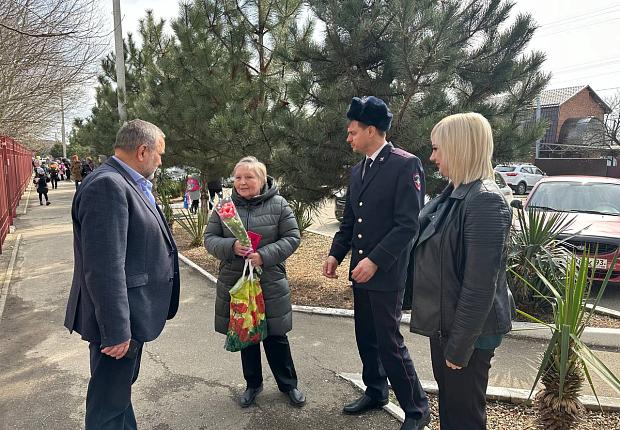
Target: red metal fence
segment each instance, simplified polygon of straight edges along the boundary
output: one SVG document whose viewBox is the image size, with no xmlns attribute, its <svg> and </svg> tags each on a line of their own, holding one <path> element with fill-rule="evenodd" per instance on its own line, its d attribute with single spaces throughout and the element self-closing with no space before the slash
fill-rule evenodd
<svg viewBox="0 0 620 430">
<path fill-rule="evenodd" d="M 16 209 L 20 199 L 32 175 L 32 152 L 16 142 L 10 137 L 0 136 L 0 254 L 3 242 L 16 215 Z"/>
</svg>

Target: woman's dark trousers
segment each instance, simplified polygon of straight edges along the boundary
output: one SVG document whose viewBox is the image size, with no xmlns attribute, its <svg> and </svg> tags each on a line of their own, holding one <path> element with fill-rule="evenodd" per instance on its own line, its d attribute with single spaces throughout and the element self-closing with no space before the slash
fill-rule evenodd
<svg viewBox="0 0 620 430">
<path fill-rule="evenodd" d="M 59 188 L 58 187 L 58 180 L 59 182 L 58 176 L 52 176 L 51 179 L 52 188 L 55 189 Z"/>
<path fill-rule="evenodd" d="M 280 391 L 287 392 L 297 387 L 297 377 L 293 361 L 287 336 L 285 335 L 278 336 L 273 335 L 267 337 L 263 342 L 266 357 Z M 263 383 L 261 360 L 260 343 L 241 349 L 241 357 L 244 377 L 247 383 L 247 388 L 257 388 Z"/>
<path fill-rule="evenodd" d="M 439 407 L 441 430 L 486 430 L 486 392 L 491 360 L 494 355 L 494 350 L 475 349 L 467 366 L 457 370 L 447 367 L 442 347 L 439 339 L 431 339 L 430 344 L 433 373 L 439 389 Z"/>
</svg>

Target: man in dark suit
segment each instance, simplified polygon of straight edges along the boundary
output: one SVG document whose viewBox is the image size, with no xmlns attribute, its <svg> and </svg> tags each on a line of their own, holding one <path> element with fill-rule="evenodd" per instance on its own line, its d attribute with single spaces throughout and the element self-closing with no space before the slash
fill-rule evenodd
<svg viewBox="0 0 620 430">
<path fill-rule="evenodd" d="M 427 400 L 400 332 L 400 323 L 406 274 L 411 247 L 418 230 L 418 213 L 424 202 L 424 175 L 420 159 L 396 147 L 384 140 L 393 116 L 384 102 L 376 97 L 362 99 L 354 97 L 347 115 L 349 120 L 347 141 L 355 152 L 365 154 L 365 158 L 352 168 L 342 223 L 334 239 L 323 270 L 325 276 L 335 279 L 337 267 L 351 249 L 350 279 L 353 285 L 356 341 L 363 366 L 362 378 L 367 387 L 363 396 L 343 408 L 346 414 L 357 414 L 384 406 L 388 401 L 388 377 L 406 417 L 401 429 L 423 429 L 430 421 L 430 413 Z"/>
<path fill-rule="evenodd" d="M 137 429 L 131 400 L 131 386 L 138 376 L 143 343 L 154 340 L 162 331 L 166 321 L 177 313 L 179 298 L 179 274 L 177 249 L 171 233 L 151 191 L 153 177 L 165 148 L 164 135 L 157 126 L 141 120 L 133 120 L 125 124 L 118 132 L 115 144 L 115 155 L 84 179 L 73 200 L 72 213 L 74 237 L 74 275 L 66 312 L 65 325 L 69 330 L 78 332 L 90 345 L 90 366 L 91 372 L 86 401 L 86 429 Z"/>
</svg>

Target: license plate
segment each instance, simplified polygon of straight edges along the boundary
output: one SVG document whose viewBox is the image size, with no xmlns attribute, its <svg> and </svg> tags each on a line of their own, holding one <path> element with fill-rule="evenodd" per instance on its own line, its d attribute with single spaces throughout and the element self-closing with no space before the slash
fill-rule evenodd
<svg viewBox="0 0 620 430">
<path fill-rule="evenodd" d="M 591 268 L 592 266 L 596 269 L 607 269 L 608 265 L 606 259 L 598 258 L 589 258 L 589 264 Z"/>
</svg>

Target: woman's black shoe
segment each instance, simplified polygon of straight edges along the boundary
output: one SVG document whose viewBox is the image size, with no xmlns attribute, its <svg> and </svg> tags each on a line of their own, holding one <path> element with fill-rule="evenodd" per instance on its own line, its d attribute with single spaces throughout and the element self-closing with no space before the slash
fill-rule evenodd
<svg viewBox="0 0 620 430">
<path fill-rule="evenodd" d="M 294 388 L 287 393 L 291 402 L 291 404 L 298 407 L 302 407 L 306 403 L 306 399 L 304 394 L 299 389 L 295 388 Z"/>
<path fill-rule="evenodd" d="M 389 400 L 388 399 L 380 400 L 376 400 L 364 394 L 358 399 L 351 403 L 344 406 L 343 411 L 346 414 L 354 415 L 363 413 L 370 410 L 376 409 L 380 409 L 384 406 L 388 404 Z"/>
<path fill-rule="evenodd" d="M 262 391 L 263 387 L 261 384 L 258 388 L 247 388 L 240 398 L 239 403 L 242 408 L 246 408 L 253 404 L 255 400 L 257 395 Z"/>
</svg>

